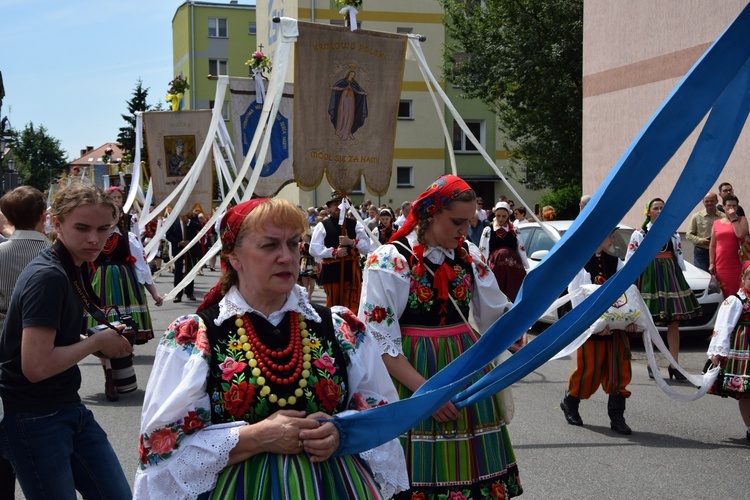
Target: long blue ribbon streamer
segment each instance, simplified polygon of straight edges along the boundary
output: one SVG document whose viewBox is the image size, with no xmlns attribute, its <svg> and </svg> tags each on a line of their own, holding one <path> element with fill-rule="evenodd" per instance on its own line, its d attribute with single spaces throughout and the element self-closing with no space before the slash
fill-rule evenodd
<svg viewBox="0 0 750 500">
<path fill-rule="evenodd" d="M 461 406 L 490 395 L 509 385 L 546 361 L 592 323 L 635 279 L 718 176 L 733 146 L 745 120 L 748 106 L 747 89 L 748 69 L 742 67 L 750 57 L 750 7 L 746 7 L 683 79 L 635 140 L 570 229 L 537 267 L 527 275 L 515 306 L 491 326 L 478 343 L 429 380 L 410 399 L 335 419 L 342 438 L 339 454 L 359 453 L 393 439 L 426 418 L 468 385 L 471 377 L 489 363 L 535 322 L 581 268 L 611 229 L 616 225 L 710 109 L 714 107 L 688 163 L 662 213 L 647 237 L 625 267 L 596 293 L 532 342 L 454 400 Z"/>
<path fill-rule="evenodd" d="M 660 249 L 694 207 L 696 198 L 705 195 L 715 183 L 732 151 L 750 110 L 750 95 L 748 91 L 750 80 L 750 67 L 747 62 L 737 77 L 716 102 L 679 180 L 663 211 L 644 240 L 623 269 L 574 310 L 572 315 L 568 314 L 528 345 L 536 348 L 528 355 L 534 359 L 522 365 L 512 357 L 457 397 L 460 406 L 471 404 L 498 392 L 544 363 L 595 321 L 604 310 L 615 301 L 653 259 Z"/>
</svg>

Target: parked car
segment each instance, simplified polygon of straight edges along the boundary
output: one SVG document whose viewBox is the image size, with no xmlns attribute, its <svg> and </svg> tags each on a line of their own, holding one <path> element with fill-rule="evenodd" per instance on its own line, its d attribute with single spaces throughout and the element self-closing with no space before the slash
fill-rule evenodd
<svg viewBox="0 0 750 500">
<path fill-rule="evenodd" d="M 710 274 L 694 266 L 686 260 L 686 270 L 683 274 L 701 305 L 702 313 L 700 317 L 689 320 L 679 327 L 681 331 L 699 331 L 712 330 L 715 322 L 718 309 L 723 300 L 723 295 L 717 287 L 710 286 L 711 278 Z M 530 267 L 535 267 L 547 254 L 554 244 L 552 237 L 540 228 L 538 223 L 534 222 L 518 228 L 525 244 Z M 636 228 L 625 225 L 619 225 L 615 231 L 614 244 L 609 252 L 624 260 L 631 235 Z M 569 229 L 573 222 L 572 220 L 547 221 L 548 228 L 561 236 Z M 542 317 L 539 321 L 548 324 L 554 323 L 558 318 L 570 309 L 569 305 Z M 666 326 L 657 328 L 662 332 L 666 332 Z"/>
</svg>

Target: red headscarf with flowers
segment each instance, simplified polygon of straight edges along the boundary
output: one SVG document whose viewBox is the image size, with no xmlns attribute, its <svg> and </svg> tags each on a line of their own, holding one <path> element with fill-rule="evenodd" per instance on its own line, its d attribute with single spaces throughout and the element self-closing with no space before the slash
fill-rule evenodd
<svg viewBox="0 0 750 500">
<path fill-rule="evenodd" d="M 451 203 L 460 195 L 472 188 L 462 179 L 453 175 L 446 175 L 440 177 L 411 204 L 411 209 L 406 221 L 392 237 L 388 242 L 391 243 L 406 236 L 414 230 L 420 220 L 426 220 Z M 425 272 L 424 259 L 424 247 L 420 244 L 416 244 L 412 250 L 417 260 L 417 264 L 414 268 L 414 272 L 420 276 Z M 435 283 L 443 300 L 447 300 L 447 283 L 442 283 L 450 279 L 450 276 L 443 276 L 443 265 L 435 274 Z M 470 262 L 472 258 L 463 250 L 464 237 L 458 241 L 456 250 L 461 257 Z"/>
<path fill-rule="evenodd" d="M 226 259 L 233 252 L 238 234 L 241 228 L 243 222 L 249 213 L 262 203 L 268 200 L 268 198 L 258 198 L 243 202 L 229 209 L 222 218 L 219 228 L 219 234 L 222 244 L 221 256 L 222 262 L 222 266 L 229 265 Z M 196 312 L 200 312 L 220 302 L 223 296 L 220 283 L 217 283 L 204 297 Z"/>
</svg>

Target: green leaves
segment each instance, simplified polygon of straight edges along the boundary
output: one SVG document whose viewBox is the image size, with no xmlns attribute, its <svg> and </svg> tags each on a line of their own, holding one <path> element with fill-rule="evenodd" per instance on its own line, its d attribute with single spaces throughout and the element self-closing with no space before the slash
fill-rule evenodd
<svg viewBox="0 0 750 500">
<path fill-rule="evenodd" d="M 510 163 L 518 172 L 525 172 L 526 184 L 534 188 L 580 185 L 582 160 L 582 70 L 583 0 L 485 0 L 483 9 L 459 0 L 441 0 L 446 12 L 445 79 L 464 90 L 464 97 L 481 99 L 498 117 L 499 127 L 505 137 L 503 145 L 511 154 Z"/>
</svg>

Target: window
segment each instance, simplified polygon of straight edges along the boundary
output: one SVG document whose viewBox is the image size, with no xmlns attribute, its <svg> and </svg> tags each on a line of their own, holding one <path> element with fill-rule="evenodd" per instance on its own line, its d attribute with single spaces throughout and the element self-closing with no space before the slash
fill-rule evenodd
<svg viewBox="0 0 750 500">
<path fill-rule="evenodd" d="M 397 184 L 397 188 L 414 188 L 413 167 L 409 166 L 398 166 L 396 174 Z"/>
<path fill-rule="evenodd" d="M 413 100 L 402 100 L 399 102 L 398 115 L 398 119 L 403 120 L 414 120 L 413 113 Z"/>
<path fill-rule="evenodd" d="M 257 33 L 257 24 L 254 22 L 249 22 L 248 25 L 248 34 L 251 35 L 256 35 Z"/>
<path fill-rule="evenodd" d="M 224 75 L 228 75 L 227 64 L 227 60 L 219 59 L 209 59 L 208 64 L 209 62 L 209 74 L 216 76 Z"/>
<path fill-rule="evenodd" d="M 357 183 L 353 189 L 352 188 L 351 194 L 364 194 L 363 187 L 363 180 L 361 176 L 360 177 Z"/>
<path fill-rule="evenodd" d="M 413 33 L 413 28 L 411 27 L 397 27 L 396 29 L 396 33 L 403 34 L 409 34 Z"/>
<path fill-rule="evenodd" d="M 458 77 L 463 76 L 467 71 L 467 64 L 470 58 L 469 54 L 465 53 L 456 53 L 453 57 L 453 66 L 452 71 L 454 79 Z M 454 88 L 462 88 L 457 85 L 453 85 Z"/>
<path fill-rule="evenodd" d="M 208 37 L 221 38 L 227 38 L 227 18 L 208 18 Z"/>
<path fill-rule="evenodd" d="M 454 121 L 453 148 L 455 152 L 464 153 L 476 153 L 478 150 L 471 142 L 456 121 Z M 469 130 L 479 142 L 484 149 L 485 146 L 485 120 L 466 120 L 466 125 Z"/>
<path fill-rule="evenodd" d="M 230 118 L 229 117 L 228 108 L 229 102 L 225 101 L 222 107 L 222 112 L 221 110 L 222 119 L 227 122 Z M 213 110 L 215 106 L 215 101 L 210 99 L 209 103 L 209 107 L 212 111 Z"/>
</svg>

